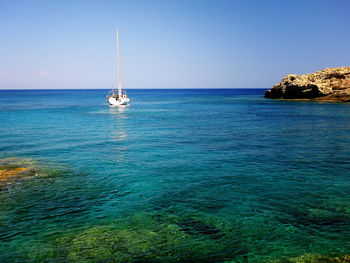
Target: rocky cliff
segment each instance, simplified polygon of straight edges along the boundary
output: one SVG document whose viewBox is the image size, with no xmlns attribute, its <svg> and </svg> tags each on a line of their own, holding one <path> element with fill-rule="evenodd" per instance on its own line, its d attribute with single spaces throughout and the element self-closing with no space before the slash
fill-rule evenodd
<svg viewBox="0 0 350 263">
<path fill-rule="evenodd" d="M 338 68 L 327 68 L 317 72 L 304 75 L 299 75 L 291 74 L 284 77 L 280 83 L 273 86 L 272 90 L 266 90 L 265 97 L 276 99 L 302 99 L 307 100 L 330 101 L 336 101 L 341 102 L 350 101 L 350 67 L 340 67 Z"/>
</svg>

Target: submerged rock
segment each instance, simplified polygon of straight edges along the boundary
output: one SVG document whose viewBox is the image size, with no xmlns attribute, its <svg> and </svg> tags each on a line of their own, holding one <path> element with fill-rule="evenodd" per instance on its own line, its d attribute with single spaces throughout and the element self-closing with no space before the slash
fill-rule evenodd
<svg viewBox="0 0 350 263">
<path fill-rule="evenodd" d="M 184 262 L 203 261 L 213 262 L 227 258 L 232 258 L 236 256 L 239 250 L 237 246 L 241 247 L 241 244 L 230 245 L 231 237 L 218 243 L 217 234 L 224 230 L 217 226 L 208 223 L 208 218 L 191 218 L 191 216 L 185 216 L 185 218 L 169 215 L 160 215 L 144 213 L 140 213 L 130 217 L 117 220 L 112 223 L 95 226 L 75 233 L 71 233 L 56 239 L 55 247 L 60 251 L 59 260 L 69 262 Z M 185 223 L 186 229 L 183 228 Z M 224 234 L 221 238 L 225 238 Z"/>
<path fill-rule="evenodd" d="M 0 159 L 0 185 L 10 181 L 10 179 L 12 179 L 20 177 L 26 175 L 30 175 L 34 173 L 35 173 L 35 169 L 33 166 L 33 161 L 29 159 L 10 158 L 6 158 L 4 159 Z"/>
<path fill-rule="evenodd" d="M 325 202 L 324 202 L 323 206 L 330 210 L 340 213 L 344 215 L 350 219 L 350 199 L 348 198 L 339 198 L 337 199 L 330 199 Z"/>
<path fill-rule="evenodd" d="M 298 257 L 290 258 L 283 258 L 271 261 L 268 262 L 272 263 L 350 263 L 350 255 L 346 255 L 341 257 L 329 257 L 321 255 L 309 253 Z"/>
<path fill-rule="evenodd" d="M 176 224 L 181 227 L 181 230 L 188 234 L 195 235 L 199 234 L 208 235 L 209 238 L 214 239 L 218 239 L 224 237 L 225 234 L 219 229 L 214 225 L 212 225 L 206 222 L 201 221 L 191 217 L 188 217 L 181 220 Z"/>
<path fill-rule="evenodd" d="M 350 67 L 340 67 L 338 68 L 327 68 L 317 72 L 304 75 L 299 75 L 291 74 L 284 77 L 280 83 L 273 86 L 272 90 L 266 90 L 265 97 L 276 99 L 298 99 L 309 100 L 324 101 L 345 102 L 350 101 Z"/>
</svg>

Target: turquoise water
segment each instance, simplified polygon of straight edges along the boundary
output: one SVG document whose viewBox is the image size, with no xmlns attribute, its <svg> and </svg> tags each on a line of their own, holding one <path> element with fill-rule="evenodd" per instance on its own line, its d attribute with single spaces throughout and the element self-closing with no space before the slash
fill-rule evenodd
<svg viewBox="0 0 350 263">
<path fill-rule="evenodd" d="M 0 262 L 117 262 L 121 261 L 148 262 L 194 262 L 198 261 L 217 262 L 262 262 L 285 257 L 294 257 L 309 253 L 339 256 L 350 253 L 350 104 L 278 101 L 263 98 L 264 90 L 254 89 L 212 90 L 128 90 L 132 105 L 113 109 L 106 105 L 107 90 L 74 90 L 0 91 L 0 158 L 14 157 L 36 167 L 36 174 L 0 185 Z"/>
</svg>

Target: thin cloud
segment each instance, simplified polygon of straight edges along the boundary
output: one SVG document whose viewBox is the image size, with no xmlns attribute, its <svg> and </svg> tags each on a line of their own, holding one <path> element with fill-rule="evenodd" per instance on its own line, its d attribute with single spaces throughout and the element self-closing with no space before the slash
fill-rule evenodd
<svg viewBox="0 0 350 263">
<path fill-rule="evenodd" d="M 47 71 L 41 70 L 39 72 L 40 75 L 46 75 L 49 73 Z"/>
</svg>

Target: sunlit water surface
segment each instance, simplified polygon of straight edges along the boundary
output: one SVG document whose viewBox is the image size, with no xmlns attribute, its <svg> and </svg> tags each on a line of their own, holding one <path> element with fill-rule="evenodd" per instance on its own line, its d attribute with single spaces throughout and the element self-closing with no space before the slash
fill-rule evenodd
<svg viewBox="0 0 350 263">
<path fill-rule="evenodd" d="M 343 255 L 350 252 L 350 104 L 278 101 L 263 98 L 264 90 L 244 89 L 214 90 L 130 90 L 131 105 L 112 109 L 106 105 L 106 90 L 0 91 L 0 158 L 16 157 L 33 160 L 38 170 L 38 176 L 17 180 L 0 187 L 0 262 L 108 262 L 131 261 L 169 262 L 173 261 L 260 262 L 310 253 Z"/>
</svg>

